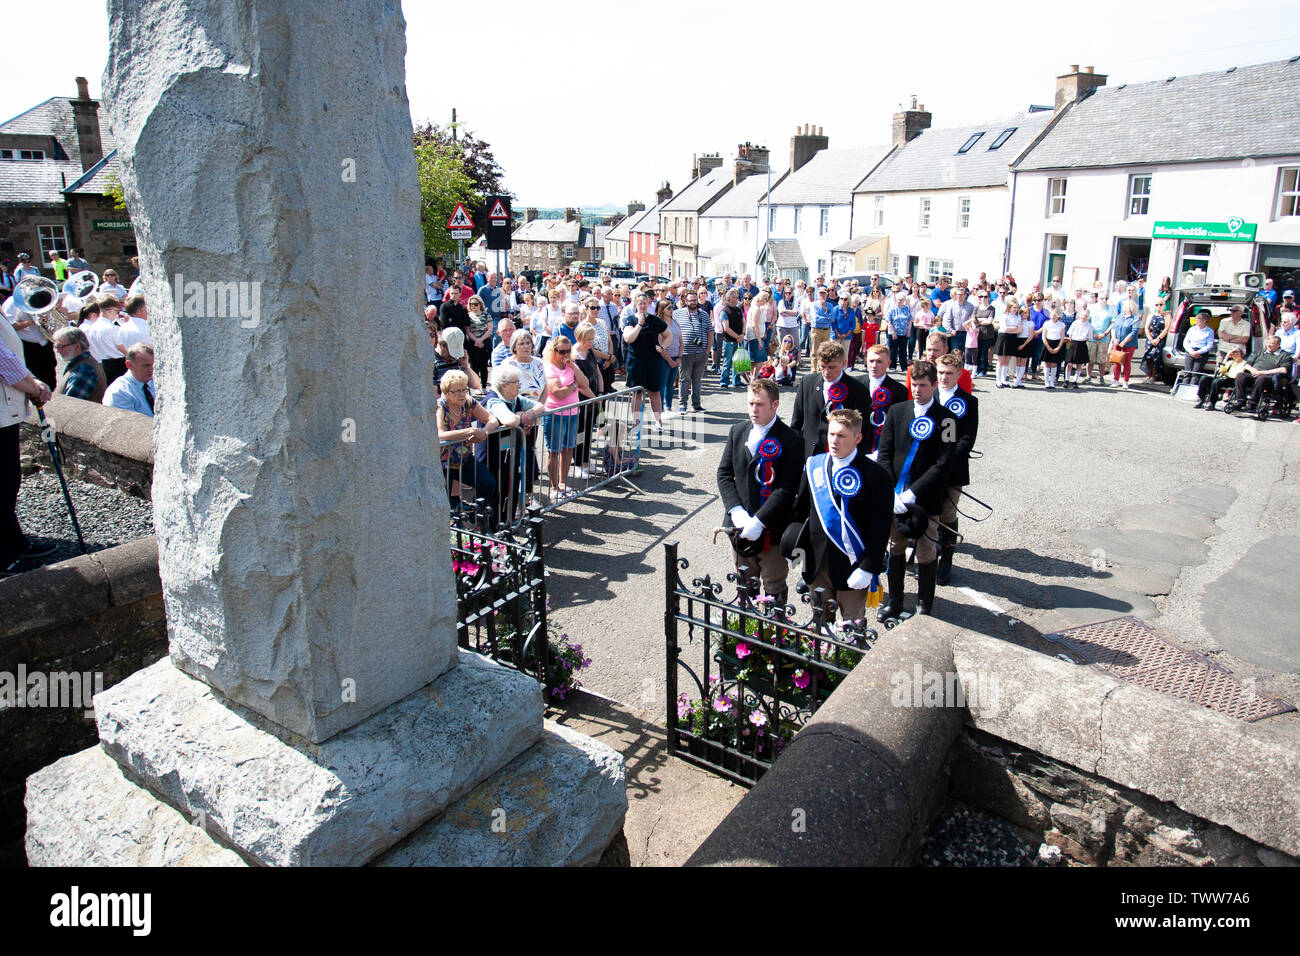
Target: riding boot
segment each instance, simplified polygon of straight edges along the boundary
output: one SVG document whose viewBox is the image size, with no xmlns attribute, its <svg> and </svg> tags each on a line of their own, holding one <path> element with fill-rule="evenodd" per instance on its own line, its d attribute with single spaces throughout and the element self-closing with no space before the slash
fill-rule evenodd
<svg viewBox="0 0 1300 956">
<path fill-rule="evenodd" d="M 917 616 L 928 616 L 932 614 L 934 600 L 936 580 L 937 562 L 930 562 L 926 564 L 918 564 L 918 596 L 916 610 Z"/>
<path fill-rule="evenodd" d="M 952 563 L 955 552 L 957 537 L 958 519 L 954 517 L 950 527 L 940 526 L 940 544 L 939 563 L 937 575 L 937 583 L 944 586 L 950 585 L 952 570 Z"/>
<path fill-rule="evenodd" d="M 890 555 L 887 575 L 888 589 L 888 603 L 881 606 L 877 615 L 877 621 L 883 622 L 889 619 L 898 618 L 903 611 L 903 598 L 906 570 L 906 566 L 902 555 Z"/>
</svg>

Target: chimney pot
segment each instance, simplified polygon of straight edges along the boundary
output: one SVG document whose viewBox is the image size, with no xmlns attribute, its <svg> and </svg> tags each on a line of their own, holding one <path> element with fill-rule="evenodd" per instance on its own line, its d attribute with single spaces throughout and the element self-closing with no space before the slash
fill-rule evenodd
<svg viewBox="0 0 1300 956">
<path fill-rule="evenodd" d="M 75 78 L 75 82 L 77 87 L 79 99 L 89 99 L 88 82 L 86 78 L 80 76 Z"/>
<path fill-rule="evenodd" d="M 1068 69 L 1068 73 L 1079 73 L 1079 64 L 1071 64 Z"/>
<path fill-rule="evenodd" d="M 1094 66 L 1089 65 L 1084 67 L 1084 73 L 1089 74 L 1094 74 Z"/>
</svg>

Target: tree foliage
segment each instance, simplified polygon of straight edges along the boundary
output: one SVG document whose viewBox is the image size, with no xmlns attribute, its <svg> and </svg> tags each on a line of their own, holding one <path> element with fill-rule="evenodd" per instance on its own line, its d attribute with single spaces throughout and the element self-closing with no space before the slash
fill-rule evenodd
<svg viewBox="0 0 1300 956">
<path fill-rule="evenodd" d="M 508 195 L 502 181 L 504 172 L 495 159 L 489 144 L 458 125 L 454 141 L 451 127 L 443 127 L 429 122 L 414 129 L 414 143 L 417 149 L 423 143 L 431 142 L 456 151 L 461 155 L 465 171 L 473 184 L 473 189 L 480 197 L 492 194 Z"/>
<path fill-rule="evenodd" d="M 106 194 L 114 200 L 114 210 L 126 210 L 127 207 L 124 196 L 124 188 L 119 176 L 116 172 L 111 171 L 106 173 L 105 177 L 106 181 Z"/>
<path fill-rule="evenodd" d="M 461 154 L 453 148 L 430 140 L 415 145 L 415 152 L 421 196 L 421 219 L 426 257 L 455 253 L 457 243 L 451 237 L 446 225 L 458 202 L 464 203 L 467 209 L 476 210 L 481 203 L 481 195 L 476 193 L 473 182 L 466 171 Z"/>
</svg>

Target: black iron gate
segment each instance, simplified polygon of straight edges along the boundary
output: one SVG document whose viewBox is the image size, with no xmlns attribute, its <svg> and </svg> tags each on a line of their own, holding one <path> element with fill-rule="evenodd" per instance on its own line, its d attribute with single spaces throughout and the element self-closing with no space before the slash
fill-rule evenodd
<svg viewBox="0 0 1300 956">
<path fill-rule="evenodd" d="M 863 622 L 833 622 L 837 602 L 820 589 L 810 593 L 802 583 L 798 589 L 811 614 L 807 623 L 797 623 L 795 606 L 776 607 L 757 593 L 757 582 L 747 589 L 736 572 L 728 573 L 725 582 L 712 582 L 708 574 L 685 585 L 680 574 L 690 569 L 687 561 L 678 557 L 678 542 L 665 542 L 665 627 L 668 707 L 667 730 L 669 752 L 748 787 L 761 777 L 788 742 L 876 641 L 877 633 Z M 685 691 L 679 692 L 678 668 L 690 676 Z M 736 593 L 728 600 L 721 594 L 728 583 Z M 679 643 L 679 625 L 686 624 L 685 643 Z M 698 673 L 690 661 L 698 661 Z"/>
</svg>

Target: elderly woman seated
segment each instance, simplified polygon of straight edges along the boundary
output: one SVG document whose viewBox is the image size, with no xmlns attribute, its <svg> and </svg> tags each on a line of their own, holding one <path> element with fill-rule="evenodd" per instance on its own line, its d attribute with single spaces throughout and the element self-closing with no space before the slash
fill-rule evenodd
<svg viewBox="0 0 1300 956">
<path fill-rule="evenodd" d="M 496 508 L 496 482 L 490 470 L 478 461 L 482 444 L 499 425 L 482 404 L 469 395 L 469 375 L 463 371 L 455 369 L 443 373 L 440 383 L 440 396 L 437 407 L 437 421 L 440 443 L 440 457 L 450 499 L 460 496 L 464 505 L 463 486 L 473 488 L 476 498 L 484 498 L 492 509 Z"/>
<path fill-rule="evenodd" d="M 521 494 L 525 484 L 528 492 L 532 491 L 538 472 L 538 467 L 528 439 L 545 410 L 544 406 L 521 394 L 521 376 L 518 366 L 502 365 L 492 369 L 491 389 L 485 400 L 487 409 L 500 424 L 501 430 L 489 437 L 486 447 L 486 463 L 501 492 L 498 521 L 509 523 L 522 516 Z"/>
</svg>

